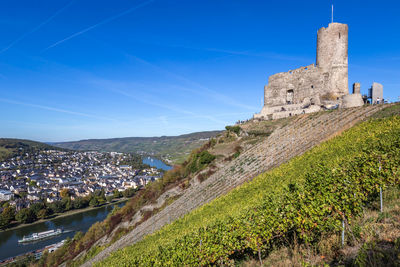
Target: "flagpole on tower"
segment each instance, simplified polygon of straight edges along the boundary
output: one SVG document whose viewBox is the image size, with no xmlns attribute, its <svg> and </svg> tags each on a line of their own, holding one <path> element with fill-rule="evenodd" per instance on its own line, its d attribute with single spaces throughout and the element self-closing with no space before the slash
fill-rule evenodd
<svg viewBox="0 0 400 267">
<path fill-rule="evenodd" d="M 333 24 L 333 14 L 334 8 L 332 3 L 332 17 L 331 15 L 332 22 Z"/>
</svg>

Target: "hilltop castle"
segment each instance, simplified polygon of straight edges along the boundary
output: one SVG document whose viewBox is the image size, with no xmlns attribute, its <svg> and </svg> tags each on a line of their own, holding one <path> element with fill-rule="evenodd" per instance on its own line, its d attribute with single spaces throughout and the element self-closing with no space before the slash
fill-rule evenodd
<svg viewBox="0 0 400 267">
<path fill-rule="evenodd" d="M 318 111 L 322 108 L 343 107 L 351 107 L 360 106 L 364 104 L 360 91 L 360 84 L 358 83 L 353 85 L 353 94 L 349 96 L 348 79 L 348 25 L 339 23 L 330 23 L 328 27 L 319 29 L 317 35 L 317 43 L 316 64 L 313 64 L 286 72 L 275 74 L 269 77 L 268 84 L 264 88 L 264 106 L 260 113 L 254 115 L 254 118 L 267 119 L 276 119 L 304 113 L 309 113 Z"/>
</svg>

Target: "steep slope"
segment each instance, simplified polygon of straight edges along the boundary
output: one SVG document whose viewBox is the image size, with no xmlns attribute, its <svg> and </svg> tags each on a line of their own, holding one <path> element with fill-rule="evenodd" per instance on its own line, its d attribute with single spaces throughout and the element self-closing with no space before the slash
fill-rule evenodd
<svg viewBox="0 0 400 267">
<path fill-rule="evenodd" d="M 319 239 L 322 233 L 340 232 L 343 219 L 348 225 L 353 221 L 353 217 L 363 211 L 363 204 L 369 202 L 371 197 L 375 196 L 379 186 L 398 185 L 400 181 L 398 161 L 400 160 L 400 117 L 393 117 L 388 119 L 376 120 L 359 125 L 336 138 L 313 149 L 308 153 L 258 177 L 253 181 L 206 205 L 169 225 L 153 235 L 149 235 L 142 241 L 123 250 L 113 253 L 111 257 L 102 262 L 101 266 L 130 265 L 158 266 L 163 265 L 185 265 L 232 264 L 235 259 L 239 259 L 244 255 L 258 255 L 261 261 L 262 254 L 268 253 L 273 245 L 285 242 L 295 237 L 307 244 Z M 136 236 L 132 236 L 130 232 L 128 237 L 135 240 Z M 183 198 L 179 198 L 172 206 Z"/>
<path fill-rule="evenodd" d="M 0 138 L 0 161 L 4 160 L 11 157 L 18 155 L 21 155 L 26 153 L 39 151 L 42 150 L 60 150 L 60 148 L 57 148 L 53 146 L 44 143 L 28 140 L 18 139 L 4 138 Z"/>
<path fill-rule="evenodd" d="M 201 146 L 203 144 L 210 138 L 214 137 L 222 131 L 206 131 L 204 132 L 199 132 L 175 136 L 147 137 L 133 137 L 104 139 L 93 139 L 69 142 L 65 142 L 53 143 L 53 145 L 63 148 L 78 150 L 92 150 L 108 152 L 138 153 L 150 155 L 158 155 L 166 159 L 171 159 L 174 163 L 179 162 L 184 158 L 194 149 Z"/>
<path fill-rule="evenodd" d="M 317 242 L 311 246 L 305 244 L 293 243 L 288 243 L 271 251 L 265 258 L 262 258 L 263 266 L 301 267 L 308 266 L 400 266 L 400 192 L 400 188 L 391 186 L 383 191 L 384 207 L 384 212 L 380 212 L 379 208 L 380 204 L 379 198 L 374 199 L 366 205 L 364 211 L 347 227 L 351 228 L 345 233 L 345 245 L 341 246 L 339 242 L 339 231 L 331 234 L 326 234 Z M 238 266 L 259 266 L 259 260 L 251 257 L 238 262 Z"/>
<path fill-rule="evenodd" d="M 332 111 L 294 117 L 287 124 L 283 124 L 256 143 L 249 142 L 243 145 L 243 152 L 236 158 L 220 166 L 218 170 L 203 182 L 187 188 L 182 196 L 159 212 L 142 223 L 113 244 L 107 247 L 84 265 L 88 266 L 108 256 L 113 251 L 138 242 L 145 236 L 159 229 L 163 226 L 181 217 L 194 209 L 207 203 L 260 174 L 289 160 L 294 157 L 303 153 L 319 143 L 332 137 L 370 116 L 379 110 L 383 106 L 368 106 L 366 107 Z"/>
</svg>

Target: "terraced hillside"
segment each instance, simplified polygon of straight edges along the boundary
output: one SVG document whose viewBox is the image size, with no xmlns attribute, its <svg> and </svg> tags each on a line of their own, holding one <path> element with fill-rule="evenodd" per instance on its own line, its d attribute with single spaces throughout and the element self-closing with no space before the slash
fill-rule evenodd
<svg viewBox="0 0 400 267">
<path fill-rule="evenodd" d="M 95 262 L 106 258 L 112 252 L 124 247 L 135 243 L 167 224 L 183 216 L 193 210 L 228 192 L 247 181 L 251 180 L 257 175 L 282 164 L 294 157 L 303 153 L 319 143 L 332 137 L 351 127 L 355 124 L 369 117 L 384 106 L 365 106 L 365 107 L 310 114 L 294 117 L 269 132 L 257 142 L 242 142 L 242 153 L 231 161 L 218 164 L 216 172 L 201 183 L 194 184 L 184 191 L 179 198 L 156 214 L 140 224 L 130 232 L 122 237 L 114 243 L 107 247 L 84 265 L 89 266 Z M 243 129 L 248 129 L 249 125 L 242 125 Z"/>
</svg>

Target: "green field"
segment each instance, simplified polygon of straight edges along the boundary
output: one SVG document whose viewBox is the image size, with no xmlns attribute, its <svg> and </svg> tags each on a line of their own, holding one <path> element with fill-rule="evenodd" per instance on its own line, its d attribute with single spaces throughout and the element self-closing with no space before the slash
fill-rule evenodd
<svg viewBox="0 0 400 267">
<path fill-rule="evenodd" d="M 361 213 L 365 204 L 375 198 L 380 186 L 395 185 L 399 183 L 398 177 L 400 154 L 400 118 L 395 116 L 390 118 L 370 120 L 354 127 L 337 137 L 318 146 L 301 156 L 295 158 L 289 162 L 257 177 L 252 181 L 198 209 L 153 234 L 148 236 L 138 243 L 115 252 L 105 260 L 96 264 L 102 266 L 170 266 L 229 265 L 246 257 L 266 256 L 283 239 L 291 239 L 295 237 L 298 242 L 312 244 L 318 241 L 322 235 L 340 232 L 342 220 L 349 224 Z"/>
</svg>

